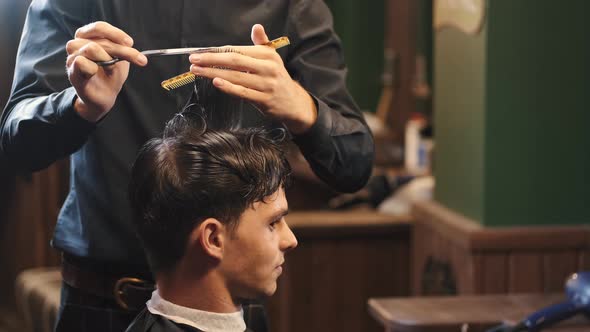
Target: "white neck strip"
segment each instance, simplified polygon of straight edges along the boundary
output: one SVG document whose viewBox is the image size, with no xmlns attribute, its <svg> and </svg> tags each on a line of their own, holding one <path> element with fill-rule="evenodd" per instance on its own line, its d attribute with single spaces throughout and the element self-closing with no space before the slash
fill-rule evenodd
<svg viewBox="0 0 590 332">
<path fill-rule="evenodd" d="M 165 300 L 161 297 L 156 289 L 152 294 L 151 298 L 146 304 L 149 311 L 153 314 L 162 316 L 176 323 L 192 326 L 200 330 L 207 332 L 241 332 L 246 330 L 246 325 L 243 316 L 243 310 L 233 313 L 217 313 L 204 311 L 181 306 Z"/>
</svg>

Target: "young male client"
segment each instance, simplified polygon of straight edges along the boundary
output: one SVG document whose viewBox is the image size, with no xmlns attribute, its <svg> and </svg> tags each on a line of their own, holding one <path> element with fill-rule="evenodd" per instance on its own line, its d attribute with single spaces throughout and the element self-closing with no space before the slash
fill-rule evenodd
<svg viewBox="0 0 590 332">
<path fill-rule="evenodd" d="M 162 138 L 149 140 L 140 151 L 132 169 L 130 188 L 130 197 L 136 227 L 156 279 L 157 287 L 147 305 L 126 331 L 257 331 L 253 325 L 262 325 L 254 312 L 244 312 L 243 305 L 250 300 L 271 296 L 275 292 L 287 251 L 297 246 L 297 240 L 284 219 L 288 209 L 284 188 L 290 169 L 277 140 L 265 130 L 256 128 L 225 130 L 208 129 L 204 120 L 187 111 L 175 116 L 167 125 Z"/>
</svg>

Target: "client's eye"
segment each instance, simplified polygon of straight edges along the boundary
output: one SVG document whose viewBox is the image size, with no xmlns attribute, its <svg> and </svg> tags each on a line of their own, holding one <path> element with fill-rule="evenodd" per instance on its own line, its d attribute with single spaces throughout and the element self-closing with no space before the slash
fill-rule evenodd
<svg viewBox="0 0 590 332">
<path fill-rule="evenodd" d="M 275 229 L 277 224 L 280 220 L 278 220 L 271 222 L 269 225 L 270 229 L 273 230 Z"/>
</svg>

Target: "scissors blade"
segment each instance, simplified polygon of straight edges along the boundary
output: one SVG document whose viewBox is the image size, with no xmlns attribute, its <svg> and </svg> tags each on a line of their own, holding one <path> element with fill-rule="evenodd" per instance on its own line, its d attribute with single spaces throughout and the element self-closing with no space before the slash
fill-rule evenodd
<svg viewBox="0 0 590 332">
<path fill-rule="evenodd" d="M 214 51 L 218 51 L 225 48 L 223 46 L 216 46 L 212 47 L 203 47 L 181 48 L 161 49 L 145 50 L 140 52 L 146 56 L 155 56 L 178 55 L 209 52 Z M 289 37 L 280 37 L 265 44 L 266 45 L 277 49 L 290 44 Z M 100 66 L 108 66 L 113 64 L 121 60 L 120 58 L 114 58 L 107 61 L 95 61 L 96 64 Z"/>
<path fill-rule="evenodd" d="M 190 54 L 197 53 L 201 53 L 210 51 L 220 49 L 220 47 L 195 47 L 191 48 L 179 48 L 165 49 L 147 50 L 140 52 L 146 56 L 156 56 L 177 55 Z"/>
<path fill-rule="evenodd" d="M 140 52 L 147 56 L 156 56 L 173 55 L 177 55 L 199 53 L 203 53 L 213 51 L 218 51 L 225 48 L 231 48 L 231 46 L 212 46 L 208 47 L 203 47 L 181 48 L 160 49 L 148 50 Z M 279 37 L 265 44 L 266 45 L 277 49 L 290 44 L 288 37 Z"/>
<path fill-rule="evenodd" d="M 223 47 L 198 47 L 194 48 L 181 48 L 167 49 L 147 50 L 140 52 L 148 57 L 153 56 L 179 55 L 188 54 L 199 53 L 203 53 L 221 49 Z M 96 64 L 100 66 L 108 66 L 113 64 L 122 60 L 122 59 L 116 57 L 112 59 L 107 61 L 95 61 Z"/>
</svg>

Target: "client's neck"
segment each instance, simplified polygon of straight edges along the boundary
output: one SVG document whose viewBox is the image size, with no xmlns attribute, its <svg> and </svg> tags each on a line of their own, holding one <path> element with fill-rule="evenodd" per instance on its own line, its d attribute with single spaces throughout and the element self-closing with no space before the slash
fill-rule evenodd
<svg viewBox="0 0 590 332">
<path fill-rule="evenodd" d="M 234 302 L 228 289 L 214 273 L 200 273 L 195 276 L 195 271 L 186 271 L 180 264 L 171 272 L 156 273 L 156 279 L 159 295 L 165 300 L 181 306 L 204 311 L 219 313 L 232 313 L 240 310 L 240 305 Z"/>
</svg>

